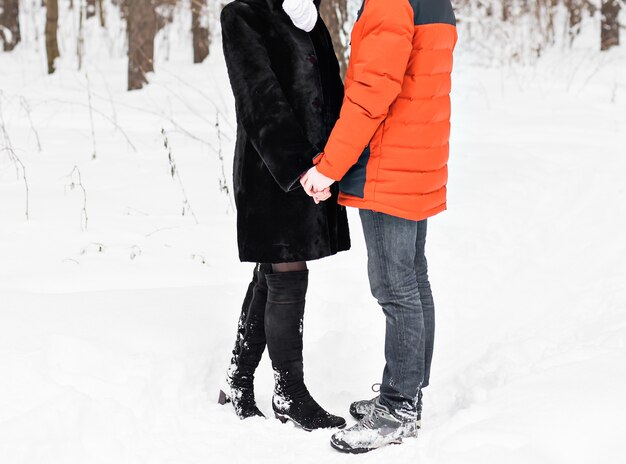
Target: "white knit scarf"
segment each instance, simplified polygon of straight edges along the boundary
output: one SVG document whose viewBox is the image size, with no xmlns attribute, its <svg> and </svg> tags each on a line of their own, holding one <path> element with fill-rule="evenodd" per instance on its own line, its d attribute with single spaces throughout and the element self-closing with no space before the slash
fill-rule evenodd
<svg viewBox="0 0 626 464">
<path fill-rule="evenodd" d="M 318 18 L 318 12 L 313 0 L 284 0 L 283 7 L 284 10 L 290 17 L 295 26 L 307 32 L 313 31 Z"/>
</svg>

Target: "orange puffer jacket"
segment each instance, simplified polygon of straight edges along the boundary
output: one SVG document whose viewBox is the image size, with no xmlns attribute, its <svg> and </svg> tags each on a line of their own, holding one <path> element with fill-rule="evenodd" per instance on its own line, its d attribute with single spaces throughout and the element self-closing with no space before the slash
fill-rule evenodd
<svg viewBox="0 0 626 464">
<path fill-rule="evenodd" d="M 451 74 L 454 48 L 457 40 L 456 23 L 450 0 L 365 0 L 351 37 L 352 52 L 345 85 L 346 91 L 341 114 L 322 155 L 315 160 L 319 171 L 332 179 L 341 180 L 339 202 L 344 205 L 373 210 L 412 220 L 422 220 L 446 209 L 447 160 L 449 155 Z"/>
</svg>

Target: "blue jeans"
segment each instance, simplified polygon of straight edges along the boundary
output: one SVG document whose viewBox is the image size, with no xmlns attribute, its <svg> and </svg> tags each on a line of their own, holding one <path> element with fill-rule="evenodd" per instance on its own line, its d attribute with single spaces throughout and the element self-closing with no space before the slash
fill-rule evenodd
<svg viewBox="0 0 626 464">
<path fill-rule="evenodd" d="M 435 325 L 434 314 L 434 303 L 428 276 L 425 248 L 428 221 L 413 221 L 369 210 L 360 210 L 368 256 L 368 272 L 372 294 L 378 301 L 386 317 L 385 357 L 386 361 L 380 391 L 381 403 L 399 412 L 411 415 L 421 412 L 421 389 L 428 385 L 432 358 Z"/>
</svg>

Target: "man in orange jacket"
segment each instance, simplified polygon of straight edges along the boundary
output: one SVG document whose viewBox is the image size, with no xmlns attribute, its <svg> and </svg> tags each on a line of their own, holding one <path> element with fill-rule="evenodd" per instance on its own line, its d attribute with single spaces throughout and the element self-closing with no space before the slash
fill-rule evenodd
<svg viewBox="0 0 626 464">
<path fill-rule="evenodd" d="M 334 433 L 330 444 L 340 451 L 354 453 L 366 452 L 416 435 L 421 422 L 422 389 L 428 385 L 434 338 L 434 306 L 424 253 L 428 218 L 446 209 L 446 191 L 450 128 L 450 94 L 453 50 L 457 41 L 456 22 L 450 0 L 365 0 L 351 36 L 352 52 L 345 85 L 345 97 L 339 119 L 323 152 L 314 161 L 316 165 L 300 179 L 304 188 L 317 201 L 327 196 L 327 188 L 336 181 L 340 182 L 339 203 L 359 208 L 368 252 L 368 271 L 372 293 L 382 307 L 386 317 L 385 366 L 379 394 L 375 399 L 354 402 L 349 410 L 359 421 L 354 427 Z"/>
</svg>

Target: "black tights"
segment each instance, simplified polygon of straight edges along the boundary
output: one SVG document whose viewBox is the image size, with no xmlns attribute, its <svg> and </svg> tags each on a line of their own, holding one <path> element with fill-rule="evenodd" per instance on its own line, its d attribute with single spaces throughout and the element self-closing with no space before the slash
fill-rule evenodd
<svg viewBox="0 0 626 464">
<path fill-rule="evenodd" d="M 300 261 L 298 262 L 282 263 L 272 264 L 272 268 L 273 272 L 278 273 L 290 272 L 307 271 L 307 263 L 304 261 Z"/>
</svg>

